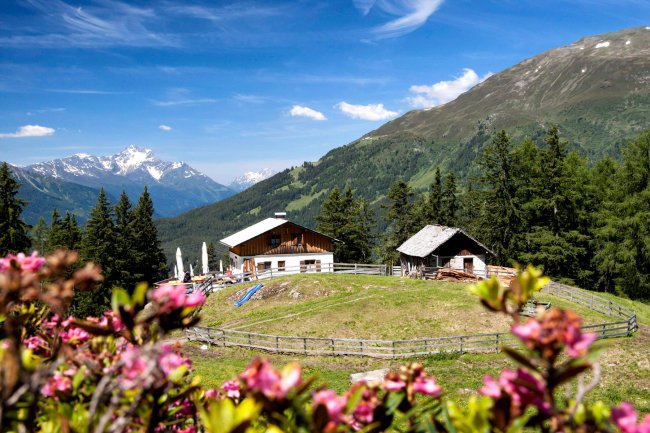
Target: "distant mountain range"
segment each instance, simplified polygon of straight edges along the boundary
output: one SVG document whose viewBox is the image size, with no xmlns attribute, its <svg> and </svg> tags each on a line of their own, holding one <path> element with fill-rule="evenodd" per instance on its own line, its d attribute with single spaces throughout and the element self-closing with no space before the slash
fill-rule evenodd
<svg viewBox="0 0 650 433">
<path fill-rule="evenodd" d="M 277 173 L 276 171 L 269 168 L 265 168 L 258 172 L 249 171 L 238 177 L 234 179 L 234 181 L 228 185 L 228 188 L 236 192 L 240 192 L 246 189 L 259 182 L 268 178 Z"/>
<path fill-rule="evenodd" d="M 40 216 L 44 216 L 48 221 L 53 208 L 57 208 L 60 213 L 70 212 L 75 214 L 82 223 L 96 202 L 99 189 L 103 187 L 113 202 L 124 190 L 135 205 L 146 184 L 153 200 L 156 216 L 163 217 L 175 216 L 194 208 L 216 202 L 232 195 L 273 174 L 270 170 L 266 169 L 259 173 L 249 172 L 236 179 L 230 188 L 216 182 L 185 163 L 164 161 L 156 157 L 151 150 L 130 146 L 113 156 L 97 156 L 81 154 L 22 167 L 12 167 L 22 186 L 19 195 L 29 202 L 24 212 L 26 221 L 34 225 Z"/>
<path fill-rule="evenodd" d="M 619 156 L 621 145 L 650 126 L 650 26 L 583 38 L 570 45 L 542 53 L 494 75 L 447 104 L 437 107 L 411 111 L 347 145 L 334 149 L 315 162 L 281 172 L 228 199 L 196 209 L 175 218 L 160 220 L 159 227 L 166 253 L 171 257 L 176 246 L 198 252 L 202 241 L 217 241 L 221 238 L 277 211 L 287 211 L 290 219 L 313 227 L 323 202 L 332 188 L 350 185 L 357 195 L 368 199 L 378 211 L 390 184 L 401 177 L 417 189 L 424 190 L 433 181 L 436 168 L 453 171 L 464 179 L 476 170 L 475 161 L 496 130 L 505 128 L 517 143 L 526 136 L 542 144 L 549 124 L 559 124 L 561 137 L 569 141 L 569 147 L 592 159 L 607 155 Z"/>
</svg>

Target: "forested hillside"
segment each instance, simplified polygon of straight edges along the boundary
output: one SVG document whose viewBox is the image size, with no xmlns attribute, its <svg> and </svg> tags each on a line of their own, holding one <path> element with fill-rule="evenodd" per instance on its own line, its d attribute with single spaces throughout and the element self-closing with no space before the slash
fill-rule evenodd
<svg viewBox="0 0 650 433">
<path fill-rule="evenodd" d="M 198 257 L 201 241 L 214 241 L 278 211 L 287 211 L 290 219 L 313 227 L 324 200 L 334 187 L 351 187 L 357 196 L 368 200 L 375 211 L 382 214 L 389 186 L 400 176 L 418 191 L 425 191 L 434 180 L 436 169 L 456 173 L 462 190 L 468 186 L 468 180 L 480 174 L 477 161 L 496 132 L 504 128 L 515 142 L 526 138 L 543 147 L 549 125 L 557 125 L 568 150 L 574 150 L 592 164 L 606 155 L 620 160 L 623 145 L 650 126 L 650 32 L 643 27 L 585 38 L 573 44 L 538 55 L 491 77 L 451 102 L 436 108 L 412 111 L 353 142 L 329 152 L 319 160 L 286 170 L 242 193 L 218 203 L 194 210 L 175 218 L 159 220 L 159 227 L 166 254 L 170 258 L 178 245 L 192 258 Z M 385 227 L 382 218 L 378 218 L 380 232 Z"/>
</svg>

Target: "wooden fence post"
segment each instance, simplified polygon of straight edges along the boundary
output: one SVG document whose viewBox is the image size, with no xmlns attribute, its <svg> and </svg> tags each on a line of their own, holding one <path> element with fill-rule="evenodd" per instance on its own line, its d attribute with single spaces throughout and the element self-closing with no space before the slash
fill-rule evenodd
<svg viewBox="0 0 650 433">
<path fill-rule="evenodd" d="M 304 354 L 307 355 L 307 339 L 305 338 L 303 338 L 303 344 L 304 350 Z"/>
<path fill-rule="evenodd" d="M 460 337 L 460 353 L 463 354 L 463 337 Z"/>
<path fill-rule="evenodd" d="M 334 339 L 331 339 L 331 347 L 332 353 L 335 353 L 335 348 Z"/>
<path fill-rule="evenodd" d="M 279 352 L 279 338 L 281 337 L 277 336 L 275 337 L 276 341 L 276 352 Z"/>
<path fill-rule="evenodd" d="M 501 335 L 497 333 L 496 335 L 495 344 L 495 352 L 498 353 L 499 353 L 499 335 Z"/>
</svg>

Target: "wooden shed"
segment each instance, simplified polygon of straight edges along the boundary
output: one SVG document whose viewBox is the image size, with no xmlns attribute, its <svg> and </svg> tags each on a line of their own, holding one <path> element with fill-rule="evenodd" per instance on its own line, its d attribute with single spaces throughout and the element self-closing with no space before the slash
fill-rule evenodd
<svg viewBox="0 0 650 433">
<path fill-rule="evenodd" d="M 324 272 L 333 269 L 333 243 L 336 239 L 287 220 L 283 213 L 273 218 L 268 218 L 229 236 L 219 241 L 229 248 L 230 268 L 234 273 L 263 271 L 271 269 L 275 272 L 295 273 L 300 272 Z"/>
<path fill-rule="evenodd" d="M 400 253 L 401 270 L 403 277 L 414 272 L 421 274 L 427 271 L 443 267 L 455 269 L 482 276 L 486 276 L 486 254 L 493 254 L 488 248 L 459 228 L 436 225 L 427 225 L 397 248 Z"/>
</svg>

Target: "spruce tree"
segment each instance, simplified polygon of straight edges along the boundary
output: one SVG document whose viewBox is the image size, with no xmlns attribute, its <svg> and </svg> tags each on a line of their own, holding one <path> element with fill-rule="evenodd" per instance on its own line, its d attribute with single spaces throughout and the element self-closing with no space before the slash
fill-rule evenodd
<svg viewBox="0 0 650 433">
<path fill-rule="evenodd" d="M 446 177 L 445 182 L 442 188 L 441 200 L 440 219 L 442 225 L 451 226 L 457 226 L 457 220 L 458 205 L 457 196 L 457 188 L 455 176 L 453 172 L 449 172 Z"/>
<path fill-rule="evenodd" d="M 135 281 L 140 282 L 145 282 L 152 284 L 167 277 L 168 269 L 164 253 L 161 247 L 156 226 L 153 221 L 154 207 L 151 197 L 146 186 L 145 187 L 133 212 L 132 231 L 133 236 L 134 272 Z"/>
<path fill-rule="evenodd" d="M 17 196 L 20 185 L 13 177 L 8 164 L 5 161 L 0 167 L 0 256 L 4 257 L 9 252 L 26 252 L 30 247 L 31 241 L 28 235 L 29 226 L 21 219 L 23 207 L 28 203 Z"/>
<path fill-rule="evenodd" d="M 114 210 L 115 210 L 116 244 L 116 261 L 115 263 L 118 274 L 118 279 L 117 284 L 129 290 L 133 287 L 136 281 L 135 254 L 135 248 L 133 236 L 133 213 L 131 203 L 125 191 L 122 191 Z"/>
<path fill-rule="evenodd" d="M 518 229 L 518 216 L 516 198 L 516 187 L 513 175 L 513 159 L 510 139 L 503 129 L 494 136 L 491 143 L 485 149 L 479 160 L 479 166 L 482 172 L 480 180 L 484 191 L 484 205 L 481 217 L 481 233 L 477 234 L 485 241 L 495 254 L 497 263 L 502 264 L 509 264 L 513 254 L 513 238 Z"/>
<path fill-rule="evenodd" d="M 207 246 L 208 262 L 208 266 L 211 272 L 213 272 L 218 271 L 219 267 L 219 261 L 214 243 L 210 241 Z M 226 266 L 227 268 L 227 263 Z"/>
<path fill-rule="evenodd" d="M 61 225 L 63 243 L 63 247 L 64 247 L 70 250 L 79 250 L 81 247 L 81 243 L 82 235 L 75 216 L 66 211 L 66 214 Z"/>
<path fill-rule="evenodd" d="M 405 241 L 422 227 L 414 227 L 412 223 L 412 198 L 414 194 L 412 189 L 403 179 L 399 179 L 392 184 L 388 193 L 389 204 L 387 207 L 386 220 L 388 227 L 384 236 L 381 254 L 382 261 L 387 264 L 392 263 L 396 263 L 399 259 L 399 255 L 396 249 Z"/>
<path fill-rule="evenodd" d="M 48 231 L 48 227 L 45 219 L 41 216 L 38 221 L 36 225 L 30 231 L 32 247 L 36 250 L 41 254 L 45 254 L 46 252 L 47 241 Z"/>
<path fill-rule="evenodd" d="M 65 236 L 63 226 L 58 209 L 54 208 L 51 215 L 51 219 L 47 242 L 47 252 L 50 253 L 56 250 L 61 248 L 65 248 Z"/>
<path fill-rule="evenodd" d="M 73 314 L 78 317 L 85 317 L 89 315 L 96 316 L 100 314 L 108 308 L 110 304 L 111 290 L 115 283 L 119 280 L 116 265 L 116 237 L 112 209 L 102 188 L 99 193 L 97 203 L 90 213 L 85 229 L 81 251 L 81 257 L 83 261 L 92 261 L 101 267 L 104 280 L 93 292 L 85 292 L 77 293 L 73 305 Z"/>
</svg>

